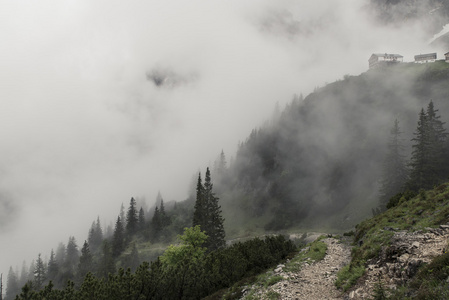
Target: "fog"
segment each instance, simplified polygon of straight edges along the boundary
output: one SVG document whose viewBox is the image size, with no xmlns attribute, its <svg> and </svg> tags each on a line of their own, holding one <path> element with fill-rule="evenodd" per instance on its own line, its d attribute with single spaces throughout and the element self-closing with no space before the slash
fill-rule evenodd
<svg viewBox="0 0 449 300">
<path fill-rule="evenodd" d="M 223 149 L 228 157 L 234 156 L 238 142 L 245 139 L 252 129 L 269 118 L 277 102 L 288 103 L 294 94 L 308 94 L 317 87 L 341 78 L 346 74 L 357 75 L 367 70 L 370 53 L 401 53 L 410 62 L 417 53 L 444 51 L 428 47 L 426 43 L 431 37 L 414 22 L 392 28 L 377 24 L 367 13 L 366 2 L 353 0 L 287 1 L 131 1 L 13 1 L 0 3 L 0 116 L 3 125 L 0 129 L 2 143 L 0 165 L 0 241 L 1 247 L 0 272 L 6 275 L 10 266 L 21 266 L 23 259 L 29 263 L 40 252 L 45 257 L 61 241 L 65 243 L 72 234 L 80 246 L 86 237 L 91 223 L 99 215 L 104 227 L 115 219 L 122 203 L 126 206 L 133 195 L 152 205 L 159 190 L 165 199 L 181 201 L 186 198 L 192 175 L 199 169 L 204 169 Z"/>
</svg>

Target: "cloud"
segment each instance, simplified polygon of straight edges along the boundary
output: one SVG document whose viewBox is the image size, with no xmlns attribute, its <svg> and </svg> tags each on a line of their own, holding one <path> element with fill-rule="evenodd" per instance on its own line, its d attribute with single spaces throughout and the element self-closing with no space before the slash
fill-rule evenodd
<svg viewBox="0 0 449 300">
<path fill-rule="evenodd" d="M 0 234 L 0 243 L 4 244 L 13 237 L 4 255 L 0 269 L 5 273 L 10 264 L 20 264 L 23 259 L 31 260 L 38 252 L 47 253 L 61 241 L 74 234 L 80 243 L 86 237 L 90 224 L 98 215 L 106 223 L 115 219 L 122 201 L 126 206 L 132 196 L 146 198 L 148 202 L 154 201 L 159 189 L 166 200 L 186 198 L 192 174 L 212 161 L 223 149 L 228 157 L 234 155 L 238 141 L 244 140 L 251 130 L 270 116 L 276 102 L 287 103 L 294 94 L 311 92 L 316 86 L 341 78 L 345 74 L 358 74 L 366 70 L 368 56 L 374 52 L 395 52 L 414 55 L 420 42 L 419 27 L 411 35 L 408 27 L 391 30 L 374 26 L 359 9 L 366 3 L 353 0 L 321 1 L 174 1 L 170 2 L 152 1 L 19 1 L 0 3 L 0 31 L 2 38 L 0 59 L 0 117 L 5 125 L 0 128 L 2 142 L 1 177 L 1 191 L 15 201 L 1 202 L 2 211 L 14 211 L 6 233 Z"/>
</svg>

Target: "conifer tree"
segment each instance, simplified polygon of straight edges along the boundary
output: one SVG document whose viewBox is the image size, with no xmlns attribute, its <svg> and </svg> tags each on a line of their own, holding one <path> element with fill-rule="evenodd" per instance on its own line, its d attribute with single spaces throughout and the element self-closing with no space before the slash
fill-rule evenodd
<svg viewBox="0 0 449 300">
<path fill-rule="evenodd" d="M 223 225 L 224 221 L 221 215 L 221 208 L 218 203 L 219 198 L 215 196 L 213 190 L 213 185 L 211 181 L 210 171 L 207 167 L 205 178 L 204 187 L 201 182 L 201 176 L 198 177 L 197 190 L 197 196 L 193 219 L 193 226 L 199 225 L 202 231 L 204 231 L 208 237 L 205 246 L 210 251 L 220 248 L 225 247 L 225 234 Z"/>
<path fill-rule="evenodd" d="M 158 206 L 156 206 L 151 223 L 153 229 L 153 233 L 155 238 L 158 239 L 162 230 L 161 214 L 159 210 Z"/>
<path fill-rule="evenodd" d="M 117 257 L 121 254 L 125 247 L 125 238 L 124 229 L 120 216 L 118 216 L 116 222 L 112 240 L 112 253 L 113 257 Z"/>
<path fill-rule="evenodd" d="M 103 239 L 103 232 L 101 226 L 99 217 L 98 216 L 96 222 L 93 222 L 91 227 L 89 231 L 88 240 L 89 247 L 91 252 L 93 253 L 97 253 L 101 250 L 101 246 Z"/>
<path fill-rule="evenodd" d="M 145 227 L 145 216 L 143 208 L 141 207 L 139 211 L 138 221 L 138 225 L 139 231 L 143 230 Z"/>
<path fill-rule="evenodd" d="M 205 231 L 208 236 L 206 243 L 206 247 L 210 250 L 214 250 L 225 246 L 225 233 L 223 224 L 224 220 L 221 214 L 222 214 L 221 208 L 218 203 L 219 198 L 214 195 L 216 194 L 212 191 L 213 185 L 211 181 L 210 171 L 207 167 L 204 186 L 204 197 L 207 204 L 206 208 L 207 212 L 208 219 Z"/>
<path fill-rule="evenodd" d="M 75 274 L 79 260 L 79 256 L 78 247 L 75 238 L 76 237 L 70 236 L 69 239 L 66 249 L 66 253 L 65 258 L 63 265 L 63 282 L 65 283 L 69 280 L 73 281 L 75 276 Z"/>
<path fill-rule="evenodd" d="M 131 236 L 137 232 L 138 224 L 138 214 L 136 206 L 136 200 L 133 198 L 131 198 L 129 207 L 127 212 L 126 227 L 127 234 Z"/>
<path fill-rule="evenodd" d="M 206 218 L 207 220 L 206 211 L 206 205 L 204 197 L 204 188 L 202 183 L 201 174 L 202 173 L 199 173 L 197 182 L 196 193 L 196 200 L 194 209 L 193 222 L 193 227 L 199 225 L 201 230 L 203 231 L 206 226 Z"/>
<path fill-rule="evenodd" d="M 81 250 L 81 255 L 79 260 L 77 276 L 78 278 L 78 283 L 82 283 L 83 280 L 87 273 L 92 271 L 93 265 L 93 259 L 92 255 L 90 251 L 89 245 L 87 241 L 85 241 Z"/>
<path fill-rule="evenodd" d="M 103 245 L 102 252 L 102 256 L 99 265 L 98 272 L 100 277 L 107 278 L 109 274 L 111 274 L 115 273 L 115 264 L 110 244 L 109 244 L 108 240 L 104 240 Z"/>
<path fill-rule="evenodd" d="M 18 280 L 19 287 L 21 287 L 25 285 L 28 279 L 28 277 L 27 266 L 26 261 L 23 261 L 20 275 L 20 279 L 19 277 Z M 18 278 L 18 273 L 17 276 Z"/>
<path fill-rule="evenodd" d="M 16 295 L 20 293 L 20 289 L 18 284 L 18 280 L 16 275 L 12 267 L 10 267 L 7 278 L 6 297 L 7 300 L 12 299 L 14 299 Z"/>
<path fill-rule="evenodd" d="M 126 221 L 126 217 L 123 203 L 122 202 L 120 209 L 120 215 L 119 215 L 121 220 L 124 225 Z"/>
<path fill-rule="evenodd" d="M 402 191 L 407 180 L 407 169 L 405 163 L 405 157 L 403 154 L 404 147 L 401 140 L 400 136 L 402 133 L 399 127 L 399 121 L 396 119 L 393 127 L 390 132 L 391 133 L 387 147 L 387 152 L 382 169 L 382 177 L 380 191 L 380 209 L 381 211 L 385 210 L 389 199 L 396 194 Z"/>
<path fill-rule="evenodd" d="M 440 120 L 441 116 L 437 115 L 438 110 L 434 108 L 433 101 L 430 101 L 426 111 L 427 117 L 427 123 L 429 134 L 429 143 L 430 147 L 429 149 L 430 167 L 432 171 L 431 173 L 434 177 L 432 181 L 436 184 L 440 183 L 444 179 L 445 175 L 444 169 L 445 169 L 444 163 L 445 159 L 445 150 L 447 135 L 445 128 L 443 126 L 445 123 Z"/>
<path fill-rule="evenodd" d="M 160 221 L 162 229 L 169 225 L 170 221 L 166 213 L 163 199 L 161 197 L 160 207 L 160 211 L 159 209 L 160 215 Z"/>
<path fill-rule="evenodd" d="M 45 280 L 46 280 L 46 272 L 44 263 L 41 257 L 41 255 L 39 252 L 38 257 L 38 258 L 36 262 L 34 273 L 34 288 L 39 291 L 40 290 L 43 288 Z"/>
<path fill-rule="evenodd" d="M 444 165 L 443 167 L 445 148 L 445 144 L 447 136 L 443 127 L 444 123 L 439 120 L 440 116 L 435 115 L 438 110 L 435 110 L 432 100 L 430 101 L 426 113 L 423 108 L 420 113 L 416 132 L 414 133 L 415 137 L 411 140 L 416 143 L 412 146 L 412 155 L 410 163 L 411 172 L 410 173 L 410 179 L 408 183 L 408 188 L 416 191 L 420 189 L 429 189 L 444 180 Z"/>
<path fill-rule="evenodd" d="M 34 278 L 35 263 L 34 258 L 31 262 L 27 275 L 27 280 L 25 281 L 29 282 L 33 282 Z"/>
<path fill-rule="evenodd" d="M 51 281 L 55 283 L 55 278 L 56 280 L 59 270 L 59 266 L 57 261 L 55 257 L 55 254 L 52 248 L 49 261 L 47 267 L 47 281 Z"/>
</svg>

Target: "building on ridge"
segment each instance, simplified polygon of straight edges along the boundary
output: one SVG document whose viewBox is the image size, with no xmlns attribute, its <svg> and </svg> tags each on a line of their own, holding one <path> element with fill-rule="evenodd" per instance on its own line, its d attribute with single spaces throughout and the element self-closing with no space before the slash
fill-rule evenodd
<svg viewBox="0 0 449 300">
<path fill-rule="evenodd" d="M 427 53 L 429 54 L 424 54 L 416 55 L 414 56 L 415 62 L 416 63 L 422 63 L 435 62 L 437 58 L 437 53 Z"/>
<path fill-rule="evenodd" d="M 377 53 L 373 53 L 375 54 L 372 54 L 368 61 L 369 61 L 369 69 L 383 65 L 387 65 L 392 64 L 403 62 L 403 56 L 399 54 Z"/>
</svg>

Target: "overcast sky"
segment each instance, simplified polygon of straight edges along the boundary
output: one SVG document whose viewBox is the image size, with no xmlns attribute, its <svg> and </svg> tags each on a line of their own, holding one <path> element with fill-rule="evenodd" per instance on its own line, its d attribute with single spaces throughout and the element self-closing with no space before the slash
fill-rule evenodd
<svg viewBox="0 0 449 300">
<path fill-rule="evenodd" d="M 31 261 L 41 252 L 45 258 L 60 240 L 65 243 L 72 234 L 81 246 L 92 221 L 99 215 L 102 221 L 108 223 L 115 219 L 121 204 L 127 206 L 132 196 L 144 198 L 150 206 L 160 190 L 165 200 L 182 200 L 186 198 L 192 175 L 207 166 L 223 149 L 228 158 L 234 155 L 237 143 L 245 139 L 251 130 L 269 118 L 276 102 L 285 105 L 295 93 L 306 95 L 316 87 L 341 78 L 346 74 L 357 75 L 367 70 L 369 56 L 374 52 L 401 53 L 409 62 L 415 54 L 436 50 L 426 48 L 422 42 L 430 39 L 414 27 L 391 29 L 375 25 L 360 9 L 365 3 L 359 0 L 278 1 L 82 1 L 15 1 L 0 2 L 0 155 L 0 271 L 6 276 L 10 265 L 21 267 L 23 260 Z"/>
</svg>

